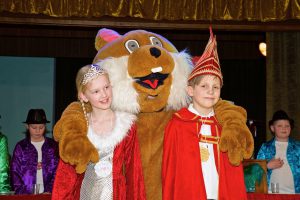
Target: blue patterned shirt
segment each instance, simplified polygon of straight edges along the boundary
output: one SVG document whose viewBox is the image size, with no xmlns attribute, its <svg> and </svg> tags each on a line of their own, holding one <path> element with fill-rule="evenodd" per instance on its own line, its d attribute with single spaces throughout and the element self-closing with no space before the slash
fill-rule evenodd
<svg viewBox="0 0 300 200">
<path fill-rule="evenodd" d="M 287 150 L 287 154 L 286 156 L 291 169 L 294 181 L 295 191 L 295 193 L 300 193 L 300 142 L 289 138 Z M 275 141 L 275 137 L 265 143 L 263 143 L 258 153 L 257 158 L 258 159 L 264 159 L 268 162 L 275 157 L 276 153 Z M 268 186 L 270 183 L 270 178 L 272 173 L 272 169 L 268 169 L 267 174 Z"/>
</svg>

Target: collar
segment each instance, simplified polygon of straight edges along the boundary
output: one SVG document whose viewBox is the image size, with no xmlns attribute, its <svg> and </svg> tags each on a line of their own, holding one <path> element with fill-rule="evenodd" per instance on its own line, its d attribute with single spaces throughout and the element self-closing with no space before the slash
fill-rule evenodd
<svg viewBox="0 0 300 200">
<path fill-rule="evenodd" d="M 121 112 L 115 111 L 115 114 L 116 118 L 114 127 L 110 135 L 106 137 L 107 136 L 103 137 L 103 138 L 91 133 L 91 131 L 88 131 L 88 136 L 90 140 L 93 144 L 98 150 L 109 148 L 114 148 L 126 137 L 135 121 L 136 121 L 136 115 L 125 112 Z"/>
<path fill-rule="evenodd" d="M 203 118 L 204 117 L 208 118 L 214 116 L 215 114 L 213 109 L 210 113 L 209 113 L 206 115 L 201 114 L 194 108 L 193 104 L 190 104 L 188 108 L 189 111 Z"/>
<path fill-rule="evenodd" d="M 207 123 L 217 123 L 217 122 L 213 114 L 215 113 L 213 112 L 212 112 L 208 115 L 211 117 L 203 117 L 191 111 L 187 108 L 183 108 L 177 112 L 173 114 L 174 119 L 181 120 L 179 121 L 194 122 L 205 121 Z M 211 115 L 213 116 L 210 116 Z"/>
</svg>

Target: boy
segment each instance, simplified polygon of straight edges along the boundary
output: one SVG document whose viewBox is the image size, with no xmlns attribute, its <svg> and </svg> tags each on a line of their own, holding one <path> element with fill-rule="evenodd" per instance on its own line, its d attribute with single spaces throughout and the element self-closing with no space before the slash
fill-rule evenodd
<svg viewBox="0 0 300 200">
<path fill-rule="evenodd" d="M 271 131 L 274 135 L 274 138 L 267 142 L 262 145 L 257 155 L 257 159 L 266 159 L 268 163 L 267 164 L 267 177 L 269 187 L 271 183 L 279 183 L 279 193 L 284 193 L 289 194 L 300 193 L 300 164 L 299 160 L 300 154 L 300 143 L 294 140 L 289 137 L 292 129 L 294 125 L 294 121 L 288 116 L 286 112 L 282 110 L 279 110 L 274 113 L 272 120 L 269 121 L 269 126 Z"/>
<path fill-rule="evenodd" d="M 218 199 L 239 200 L 247 199 L 242 165 L 235 166 L 229 163 L 228 154 L 220 151 L 219 140 L 222 133 L 222 128 L 218 121 L 214 111 L 214 107 L 220 99 L 220 94 L 223 80 L 216 48 L 216 40 L 210 28 L 210 39 L 203 54 L 196 63 L 194 68 L 189 77 L 188 81 L 187 92 L 192 99 L 192 103 L 188 108 L 184 108 L 176 113 L 168 124 L 165 131 L 162 172 L 163 186 L 163 199 L 168 200 L 180 200 L 184 199 L 195 200 Z M 233 120 L 229 122 L 226 121 L 221 124 L 230 124 Z M 241 126 L 242 128 L 247 126 Z"/>
</svg>

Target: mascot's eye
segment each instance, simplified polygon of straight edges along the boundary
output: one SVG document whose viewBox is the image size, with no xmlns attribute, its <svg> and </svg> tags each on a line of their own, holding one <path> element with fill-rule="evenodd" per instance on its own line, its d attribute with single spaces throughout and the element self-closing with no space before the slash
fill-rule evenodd
<svg viewBox="0 0 300 200">
<path fill-rule="evenodd" d="M 153 36 L 152 37 L 151 35 L 150 40 L 153 45 L 158 45 L 156 46 L 162 47 L 162 42 L 157 38 Z"/>
<path fill-rule="evenodd" d="M 131 53 L 137 49 L 139 48 L 139 43 L 135 40 L 128 40 L 127 42 L 126 40 L 125 46 L 127 50 Z"/>
</svg>

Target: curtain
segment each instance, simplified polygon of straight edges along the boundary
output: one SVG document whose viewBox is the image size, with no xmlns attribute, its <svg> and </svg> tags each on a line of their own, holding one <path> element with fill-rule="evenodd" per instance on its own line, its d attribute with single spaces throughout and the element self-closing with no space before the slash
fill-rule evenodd
<svg viewBox="0 0 300 200">
<path fill-rule="evenodd" d="M 273 114 L 276 110 L 282 109 L 286 111 L 290 118 L 294 119 L 295 123 L 295 127 L 292 132 L 291 136 L 297 139 L 300 139 L 300 67 L 300 32 L 271 32 L 267 34 L 267 71 L 266 81 L 267 79 L 266 88 L 267 88 L 266 95 L 266 99 L 267 121 L 272 118 Z M 271 138 L 272 135 L 269 133 L 267 139 Z"/>
<path fill-rule="evenodd" d="M 299 0 L 211 0 L 0 0 L 0 14 L 5 12 L 23 14 L 42 14 L 53 17 L 89 17 L 89 18 L 106 16 L 117 17 L 127 17 L 140 18 L 152 20 L 205 20 L 209 21 L 214 20 L 255 21 L 278 21 L 300 19 L 300 4 Z"/>
</svg>

